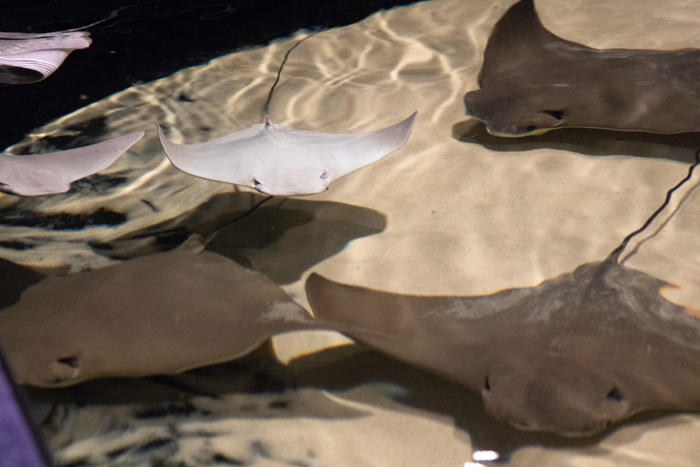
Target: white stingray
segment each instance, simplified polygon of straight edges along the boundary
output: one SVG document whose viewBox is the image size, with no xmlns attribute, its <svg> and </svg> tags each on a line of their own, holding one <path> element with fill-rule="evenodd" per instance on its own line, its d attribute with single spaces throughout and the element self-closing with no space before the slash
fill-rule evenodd
<svg viewBox="0 0 700 467">
<path fill-rule="evenodd" d="M 70 190 L 70 183 L 100 171 L 108 167 L 122 154 L 143 137 L 144 133 L 140 132 L 126 135 L 88 146 L 52 153 L 19 156 L 0 153 L 0 191 L 26 196 L 31 196 L 61 193 Z"/>
<path fill-rule="evenodd" d="M 0 84 L 22 84 L 33 83 L 44 79 L 53 73 L 73 50 L 87 48 L 92 43 L 88 32 L 72 30 L 60 32 L 36 34 L 28 33 L 0 33 Z"/>
<path fill-rule="evenodd" d="M 272 94 L 291 51 L 316 32 L 297 42 L 288 50 L 278 71 L 277 78 L 271 88 L 264 107 L 265 123 L 207 142 L 188 145 L 175 144 L 168 140 L 158 125 L 159 139 L 167 156 L 175 167 L 186 173 L 206 179 L 251 187 L 263 193 L 274 195 L 301 195 L 317 193 L 326 190 L 332 181 L 379 160 L 403 146 L 409 138 L 417 112 L 395 125 L 374 131 L 339 134 L 297 130 L 274 124 L 270 121 L 269 108 Z"/>
<path fill-rule="evenodd" d="M 159 138 L 166 154 L 174 166 L 187 173 L 202 178 L 252 187 L 261 192 L 273 195 L 300 195 L 316 193 L 326 190 L 331 182 L 358 169 L 375 162 L 404 145 L 408 139 L 416 116 L 415 111 L 411 116 L 392 126 L 374 131 L 339 134 L 297 130 L 274 124 L 258 124 L 244 130 L 207 142 L 189 145 L 174 144 L 164 136 L 162 129 L 158 127 Z"/>
</svg>

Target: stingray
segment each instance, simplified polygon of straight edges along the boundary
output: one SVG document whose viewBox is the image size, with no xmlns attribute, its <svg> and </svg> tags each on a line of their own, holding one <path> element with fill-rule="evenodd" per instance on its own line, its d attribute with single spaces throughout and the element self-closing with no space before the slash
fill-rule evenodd
<svg viewBox="0 0 700 467">
<path fill-rule="evenodd" d="M 0 84 L 26 84 L 41 81 L 56 71 L 66 58 L 73 50 L 87 48 L 92 43 L 88 32 L 73 30 L 68 31 L 36 34 L 32 33 L 0 33 Z"/>
<path fill-rule="evenodd" d="M 272 94 L 291 51 L 311 35 L 298 42 L 287 51 L 264 107 L 265 122 L 223 137 L 202 143 L 186 145 L 174 144 L 165 137 L 162 128 L 158 126 L 159 139 L 167 156 L 173 165 L 185 173 L 206 179 L 250 187 L 269 195 L 301 195 L 317 193 L 326 190 L 332 181 L 377 161 L 403 146 L 409 138 L 417 112 L 395 125 L 374 131 L 339 134 L 297 130 L 272 123 L 269 114 L 269 106 Z"/>
<path fill-rule="evenodd" d="M 669 202 L 672 192 L 691 177 L 695 162 L 685 179 L 669 192 L 664 203 L 641 228 L 631 234 L 603 261 L 582 264 L 573 271 L 545 281 L 534 287 L 508 289 L 485 296 L 417 296 L 385 292 L 334 282 L 314 273 L 306 281 L 306 291 L 314 314 L 322 322 L 375 349 L 433 372 L 481 394 L 486 410 L 497 418 L 523 430 L 551 432 L 567 436 L 593 435 L 618 421 L 644 410 L 687 410 L 700 408 L 700 320 L 662 296 L 659 290 L 672 285 L 619 263 L 619 257 L 631 238 L 645 229 Z"/>
<path fill-rule="evenodd" d="M 536 14 L 533 0 L 521 0 L 510 8 L 494 27 L 485 49 L 483 66 L 479 76 L 480 90 L 468 92 L 464 98 L 467 114 L 485 123 L 491 133 L 500 136 L 522 136 L 541 133 L 554 128 L 579 127 L 639 131 L 668 134 L 700 131 L 700 82 L 696 79 L 700 72 L 700 50 L 688 48 L 668 51 L 633 49 L 596 49 L 563 39 L 546 30 Z"/>
<path fill-rule="evenodd" d="M 70 183 L 88 176 L 107 168 L 120 156 L 134 144 L 141 139 L 144 133 L 140 132 L 126 135 L 84 147 L 51 153 L 18 156 L 0 153 L 0 191 L 25 196 L 34 196 L 67 192 L 70 188 Z"/>
<path fill-rule="evenodd" d="M 66 277 L 49 277 L 25 290 L 17 303 L 0 311 L 0 344 L 18 383 L 44 387 L 68 386 L 99 377 L 129 377 L 179 373 L 189 369 L 231 360 L 249 353 L 271 335 L 300 328 L 310 318 L 307 312 L 291 300 L 281 288 L 256 271 L 246 268 L 223 256 L 207 251 L 200 236 L 194 235 L 177 249 Z"/>
</svg>

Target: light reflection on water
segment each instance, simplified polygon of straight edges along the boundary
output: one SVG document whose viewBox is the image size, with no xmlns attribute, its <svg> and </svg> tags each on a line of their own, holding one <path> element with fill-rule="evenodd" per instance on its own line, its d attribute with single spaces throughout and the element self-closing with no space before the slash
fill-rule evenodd
<svg viewBox="0 0 700 467">
<path fill-rule="evenodd" d="M 387 219 L 381 229 L 353 214 L 342 229 L 370 229 L 333 255 L 288 280 L 278 280 L 292 297 L 307 308 L 303 281 L 312 270 L 339 281 L 402 293 L 470 295 L 533 285 L 587 262 L 601 260 L 658 206 L 668 188 L 685 175 L 684 155 L 659 152 L 656 138 L 649 144 L 630 145 L 625 155 L 591 156 L 585 143 L 555 140 L 548 145 L 511 150 L 467 143 L 462 95 L 474 88 L 489 30 L 511 2 L 436 0 L 378 13 L 355 25 L 322 32 L 293 51 L 271 104 L 273 122 L 298 129 L 331 132 L 370 130 L 388 126 L 418 109 L 418 118 L 408 145 L 379 162 L 337 181 L 327 193 L 305 197 L 304 201 L 328 201 L 370 210 Z M 81 396 L 98 402 L 81 408 L 67 392 L 67 403 L 49 408 L 44 391 L 35 396 L 49 442 L 63 464 L 88 457 L 106 465 L 120 459 L 162 458 L 205 466 L 205 459 L 244 459 L 245 465 L 285 465 L 303 459 L 311 465 L 468 465 L 472 450 L 515 449 L 511 465 L 656 465 L 691 465 L 699 423 L 691 414 L 638 422 L 591 442 L 566 442 L 487 425 L 478 400 L 420 371 L 386 377 L 410 388 L 414 402 L 405 405 L 369 384 L 391 372 L 392 363 L 370 353 L 334 347 L 313 358 L 312 350 L 347 341 L 335 334 L 297 333 L 275 338 L 275 351 L 284 362 L 301 355 L 293 369 L 267 367 L 263 389 L 277 388 L 278 394 L 246 394 L 251 373 L 259 370 L 256 363 L 211 368 L 161 380 L 118 383 L 112 391 L 99 381 L 77 391 Z M 0 251 L 2 256 L 17 262 L 42 266 L 72 265 L 73 271 L 104 266 L 115 261 L 93 246 L 115 241 L 186 214 L 219 194 L 232 204 L 199 211 L 196 223 L 214 223 L 224 210 L 251 209 L 254 195 L 229 185 L 192 178 L 171 167 L 157 142 L 155 123 L 169 124 L 174 143 L 207 141 L 261 122 L 262 107 L 283 56 L 295 39 L 291 37 L 263 47 L 228 55 L 157 81 L 135 86 L 45 126 L 8 150 L 15 153 L 44 149 L 42 137 L 72 134 L 97 119 L 105 128 L 104 138 L 145 130 L 146 136 L 102 175 L 127 179 L 113 187 L 105 179 L 63 195 L 21 200 L 2 194 L 0 206 L 17 211 L 91 213 L 103 208 L 127 215 L 124 224 L 63 231 L 17 226 L 0 228 L 0 241 L 22 241 L 32 249 Z M 557 34 L 593 47 L 700 47 L 700 23 L 685 24 L 700 11 L 692 2 L 678 2 L 677 9 L 629 0 L 617 2 L 542 0 L 536 3 L 544 24 Z M 680 304 L 700 309 L 700 225 L 695 178 L 640 242 L 673 215 L 666 226 L 643 245 L 627 265 L 679 286 L 664 295 Z M 249 253 L 270 265 L 282 244 L 303 246 L 304 237 L 289 228 L 272 244 L 248 246 Z M 367 376 L 334 380 L 332 366 L 367 370 Z M 135 398 L 104 406 L 117 392 L 134 390 L 134 394 L 157 394 L 144 402 Z M 483 422 L 485 436 L 449 408 Z M 596 140 L 605 154 L 619 154 L 617 142 Z M 189 390 L 187 402 L 165 403 L 184 386 Z M 318 382 L 298 392 L 289 379 Z M 143 416 L 146 407 L 160 407 L 163 416 Z M 79 135 L 74 145 L 91 143 L 96 135 Z M 143 255 L 156 248 L 147 242 L 134 250 Z M 331 397 L 325 391 L 337 383 L 340 392 Z M 232 388 L 231 373 L 245 381 Z M 430 401 L 430 393 L 445 398 L 441 403 Z M 210 392 L 226 395 L 217 399 L 206 396 Z M 191 228 L 193 221 L 172 224 Z M 593 137 L 583 130 L 579 141 Z"/>
</svg>

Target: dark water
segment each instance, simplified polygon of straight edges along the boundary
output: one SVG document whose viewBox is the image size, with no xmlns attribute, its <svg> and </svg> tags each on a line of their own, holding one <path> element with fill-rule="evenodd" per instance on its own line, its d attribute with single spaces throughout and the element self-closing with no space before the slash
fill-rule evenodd
<svg viewBox="0 0 700 467">
<path fill-rule="evenodd" d="M 28 87 L 12 87 L 0 88 L 1 115 L 0 148 L 4 148 L 20 140 L 29 131 L 56 118 L 135 84 L 165 77 L 182 68 L 201 64 L 211 59 L 243 48 L 265 45 L 275 39 L 288 36 L 299 29 L 331 28 L 351 24 L 379 10 L 412 3 L 405 0 L 359 0 L 351 3 L 316 0 L 287 1 L 267 0 L 243 0 L 237 1 L 149 0 L 84 2 L 80 0 L 35 1 L 31 0 L 0 1 L 0 31 L 38 33 L 79 28 L 104 19 L 105 22 L 88 29 L 93 37 L 93 45 L 70 57 L 72 64 L 51 78 Z M 114 11 L 117 16 L 107 20 Z"/>
</svg>

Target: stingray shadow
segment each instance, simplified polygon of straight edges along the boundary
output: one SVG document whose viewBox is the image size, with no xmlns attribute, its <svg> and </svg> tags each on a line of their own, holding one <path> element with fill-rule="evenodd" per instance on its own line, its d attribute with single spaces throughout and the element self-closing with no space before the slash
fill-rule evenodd
<svg viewBox="0 0 700 467">
<path fill-rule="evenodd" d="M 348 243 L 354 239 L 381 233 L 386 227 L 386 216 L 376 211 L 358 206 L 328 201 L 309 201 L 300 199 L 280 198 L 275 197 L 240 220 L 219 231 L 207 248 L 225 255 L 227 250 L 238 250 L 250 259 L 255 269 L 261 272 L 278 284 L 288 284 L 299 280 L 304 272 L 316 264 L 342 251 Z"/>
<path fill-rule="evenodd" d="M 152 376 L 137 378 L 101 378 L 87 381 L 70 387 L 58 388 L 21 387 L 27 398 L 35 423 L 44 426 L 52 421 L 61 407 L 65 410 L 79 410 L 83 407 L 119 408 L 125 405 L 133 405 L 133 418 L 139 420 L 172 417 L 198 417 L 205 420 L 211 417 L 206 401 L 221 401 L 232 395 L 251 396 L 250 402 L 277 418 L 307 416 L 322 419 L 344 419 L 365 416 L 364 412 L 338 403 L 320 394 L 304 396 L 313 398 L 313 403 L 294 407 L 298 386 L 292 371 L 276 359 L 269 340 L 252 353 L 233 361 L 198 368 L 175 375 Z M 219 404 L 218 417 L 250 417 L 254 407 L 243 408 L 239 403 L 233 405 Z"/>
<path fill-rule="evenodd" d="M 499 462 L 507 462 L 516 450 L 529 446 L 539 446 L 558 449 L 584 448 L 595 446 L 620 427 L 634 425 L 658 419 L 671 413 L 667 411 L 651 411 L 635 415 L 593 436 L 569 438 L 552 434 L 523 431 L 497 420 L 485 411 L 482 398 L 459 384 L 449 382 L 421 369 L 399 361 L 367 348 L 359 343 L 327 349 L 292 360 L 289 365 L 299 385 L 333 391 L 346 391 L 365 384 L 387 383 L 407 389 L 406 394 L 394 397 L 394 401 L 416 409 L 452 417 L 457 428 L 467 432 L 471 439 L 473 450 L 492 450 L 499 453 Z M 669 419 L 670 424 L 677 423 Z"/>
<path fill-rule="evenodd" d="M 92 404 L 109 405 L 132 404 L 153 404 L 180 401 L 199 396 L 217 398 L 227 394 L 242 393 L 280 392 L 294 387 L 289 372 L 278 362 L 271 357 L 270 344 L 267 342 L 251 353 L 233 361 L 198 368 L 175 375 L 152 376 L 137 378 L 97 378 L 71 386 L 59 388 L 45 388 L 29 386 L 21 386 L 33 403 L 71 404 L 84 405 Z"/>
<path fill-rule="evenodd" d="M 342 251 L 348 243 L 354 239 L 379 233 L 386 229 L 386 216 L 376 211 L 358 206 L 328 201 L 313 201 L 280 197 L 268 197 L 253 192 L 238 192 L 218 194 L 196 208 L 174 218 L 118 238 L 108 243 L 94 243 L 90 246 L 100 254 L 115 259 L 128 259 L 158 252 L 168 251 L 178 246 L 193 234 L 199 234 L 206 238 L 213 238 L 207 246 L 207 250 L 221 254 L 248 266 L 252 266 L 278 284 L 288 284 L 300 279 L 303 273 L 314 265 Z M 250 259 L 246 262 L 242 255 Z"/>
<path fill-rule="evenodd" d="M 201 397 L 219 400 L 234 394 L 263 395 L 281 395 L 300 388 L 293 372 L 276 358 L 270 339 L 251 353 L 235 360 L 197 368 L 174 375 L 160 375 L 137 378 L 97 378 L 72 386 L 57 388 L 45 388 L 30 386 L 20 386 L 32 404 L 72 404 L 79 407 L 91 405 L 117 406 L 127 404 L 135 404 L 145 408 L 143 418 L 155 418 L 154 412 L 163 412 L 163 416 L 178 412 L 176 404 L 181 403 L 189 407 L 191 399 Z M 169 412 L 165 408 L 173 408 Z"/>
<path fill-rule="evenodd" d="M 619 155 L 664 159 L 688 163 L 694 162 L 694 154 L 700 146 L 700 133 L 658 134 L 634 131 L 622 131 L 582 128 L 565 128 L 552 130 L 540 135 L 517 137 L 499 137 L 488 133 L 485 123 L 470 119 L 455 124 L 452 128 L 452 138 L 462 142 L 481 145 L 490 150 L 502 152 L 528 151 L 539 149 L 554 149 L 575 152 L 580 154 L 596 156 Z"/>
<path fill-rule="evenodd" d="M 18 302 L 22 293 L 29 287 L 39 282 L 45 278 L 44 274 L 4 259 L 0 258 L 0 280 L 3 284 L 0 288 L 0 310 L 8 307 Z"/>
</svg>

